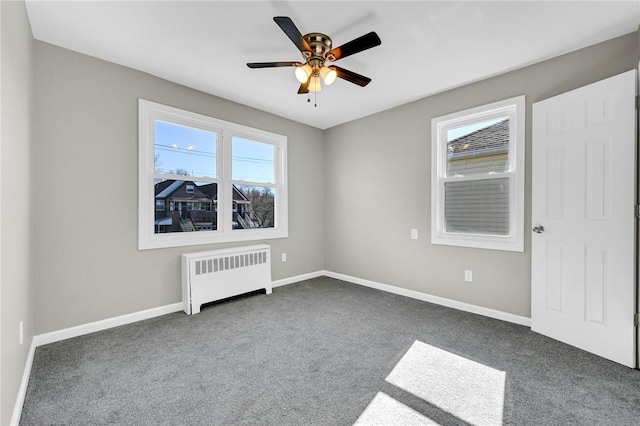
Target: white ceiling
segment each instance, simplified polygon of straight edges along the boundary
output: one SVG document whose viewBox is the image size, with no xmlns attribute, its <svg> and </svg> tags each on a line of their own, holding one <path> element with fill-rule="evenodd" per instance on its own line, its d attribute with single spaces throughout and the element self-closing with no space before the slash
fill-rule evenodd
<svg viewBox="0 0 640 426">
<path fill-rule="evenodd" d="M 324 129 L 443 91 L 515 69 L 637 30 L 640 23 L 640 1 L 506 1 L 496 2 L 474 1 L 409 1 L 282 1 L 80 1 L 26 0 L 29 19 L 36 39 L 129 67 L 208 93 L 319 128 Z M 371 31 L 376 31 L 382 40 L 382 45 L 336 62 L 339 66 L 372 78 L 372 82 L 363 88 L 340 79 L 317 95 L 317 108 L 307 101 L 307 96 L 296 94 L 299 85 L 291 68 L 249 69 L 246 62 L 299 61 L 301 54 L 273 20 L 273 16 L 290 16 L 302 34 L 320 32 L 330 35 L 336 47 Z"/>
</svg>

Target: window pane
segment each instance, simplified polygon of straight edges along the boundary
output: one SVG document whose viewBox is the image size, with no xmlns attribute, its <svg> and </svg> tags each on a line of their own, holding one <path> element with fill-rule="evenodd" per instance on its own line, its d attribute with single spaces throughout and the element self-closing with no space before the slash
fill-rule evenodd
<svg viewBox="0 0 640 426">
<path fill-rule="evenodd" d="M 248 185 L 233 185 L 233 229 L 274 228 L 275 208 L 275 193 L 273 188 L 267 187 Z"/>
<path fill-rule="evenodd" d="M 178 180 L 162 180 L 158 179 L 155 185 L 155 201 L 156 209 L 155 213 L 154 230 L 155 234 L 164 233 L 206 231 L 217 230 L 217 204 L 218 196 L 216 183 L 208 183 Z"/>
<path fill-rule="evenodd" d="M 253 141 L 237 137 L 232 137 L 232 180 L 236 180 L 264 183 L 275 183 L 275 146 L 270 144 Z"/>
<path fill-rule="evenodd" d="M 508 170 L 509 126 L 509 121 L 508 117 L 501 118 L 447 130 L 447 176 L 460 176 L 492 173 L 501 173 Z"/>
<path fill-rule="evenodd" d="M 446 232 L 505 235 L 509 234 L 510 217 L 509 206 L 509 178 L 498 178 L 459 182 L 445 182 L 445 224 Z"/>
<path fill-rule="evenodd" d="M 155 173 L 173 174 L 187 176 L 197 176 L 216 177 L 216 167 L 217 133 L 170 123 L 158 120 L 154 120 L 155 154 L 154 158 L 155 168 Z"/>
</svg>

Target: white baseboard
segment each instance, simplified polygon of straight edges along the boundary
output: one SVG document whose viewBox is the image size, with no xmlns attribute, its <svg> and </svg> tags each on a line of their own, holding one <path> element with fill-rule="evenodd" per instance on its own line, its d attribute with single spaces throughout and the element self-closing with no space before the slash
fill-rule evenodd
<svg viewBox="0 0 640 426">
<path fill-rule="evenodd" d="M 529 327 L 531 326 L 531 320 L 530 318 L 509 313 L 467 303 L 402 288 L 346 275 L 329 271 L 323 271 L 323 275 L 333 278 L 372 288 L 428 302 L 476 314 L 517 324 Z"/>
<path fill-rule="evenodd" d="M 25 365 L 22 378 L 18 392 L 12 415 L 10 422 L 10 426 L 18 426 L 20 421 L 23 404 L 26 396 L 26 392 L 30 377 L 35 351 L 36 346 L 32 337 L 32 339 L 28 355 Z"/>
<path fill-rule="evenodd" d="M 112 328 L 171 313 L 181 311 L 183 307 L 182 302 L 171 304 L 133 313 L 72 327 L 38 335 L 33 338 L 36 347 L 47 344 L 107 329 Z"/>
<path fill-rule="evenodd" d="M 33 346 L 36 347 L 99 331 L 132 323 L 183 310 L 183 304 L 180 302 L 174 304 L 157 307 L 146 310 L 107 319 L 55 331 L 34 336 L 33 341 Z M 278 280 L 272 282 L 272 287 L 277 287 L 326 275 L 326 271 L 318 271 Z"/>
<path fill-rule="evenodd" d="M 526 326 L 531 326 L 530 318 L 454 300 L 376 282 L 347 275 L 324 270 L 320 270 L 283 279 L 272 282 L 272 287 L 278 287 L 306 280 L 325 276 L 420 300 L 452 308 L 469 312 Z M 56 331 L 33 336 L 32 346 L 36 347 L 47 344 L 139 321 L 175 312 L 181 311 L 183 306 L 181 302 L 158 307 L 146 310 L 90 323 Z"/>
<path fill-rule="evenodd" d="M 286 285 L 306 280 L 320 277 L 326 275 L 326 271 L 317 271 L 312 273 L 303 274 L 279 280 L 272 281 L 272 287 L 277 287 Z"/>
<path fill-rule="evenodd" d="M 13 414 L 11 420 L 11 425 L 18 425 L 25 397 L 31 371 L 35 349 L 40 346 L 91 333 L 152 318 L 182 310 L 184 304 L 181 302 L 90 323 L 34 336 L 32 340 Z M 333 272 L 324 270 L 320 270 L 283 279 L 272 282 L 272 287 L 277 287 L 324 276 L 424 301 L 464 311 L 530 327 L 531 323 L 530 318 L 432 295 Z"/>
<path fill-rule="evenodd" d="M 35 350 L 39 346 L 99 331 L 148 319 L 182 310 L 182 302 L 128 314 L 56 331 L 37 335 L 32 338 L 30 349 L 26 362 L 21 383 L 16 400 L 10 424 L 13 426 L 19 424 L 22 409 L 30 376 Z"/>
</svg>

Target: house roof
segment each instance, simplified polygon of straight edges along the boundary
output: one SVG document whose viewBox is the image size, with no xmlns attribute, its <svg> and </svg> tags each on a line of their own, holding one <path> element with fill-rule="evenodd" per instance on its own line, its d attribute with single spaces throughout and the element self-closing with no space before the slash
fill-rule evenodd
<svg viewBox="0 0 640 426">
<path fill-rule="evenodd" d="M 185 181 L 170 180 L 166 180 L 155 185 L 156 198 L 166 198 L 181 186 Z"/>
<path fill-rule="evenodd" d="M 209 183 L 211 184 L 206 184 L 201 186 L 198 188 L 201 192 L 205 194 L 214 200 L 217 200 L 217 183 Z"/>
<path fill-rule="evenodd" d="M 509 136 L 509 118 L 459 137 L 448 142 L 448 159 L 458 159 L 488 155 L 499 154 L 508 152 Z"/>
<path fill-rule="evenodd" d="M 198 189 L 207 195 L 212 199 L 217 201 L 218 196 L 217 191 L 217 183 L 210 183 L 212 184 L 201 185 Z M 233 200 L 239 203 L 249 203 L 249 202 L 245 195 L 233 184 L 233 194 L 232 196 Z"/>
<path fill-rule="evenodd" d="M 236 185 L 233 185 L 233 200 L 239 203 L 249 203 L 249 202 L 248 198 L 244 195 L 244 193 L 237 188 Z"/>
<path fill-rule="evenodd" d="M 172 225 L 172 218 L 170 217 L 166 217 L 164 218 L 156 219 L 153 223 L 157 226 L 165 226 Z"/>
<path fill-rule="evenodd" d="M 155 186 L 155 198 L 168 198 L 183 185 L 188 184 L 193 184 L 196 188 L 198 192 L 193 195 L 203 195 L 210 199 L 217 202 L 218 195 L 217 188 L 217 183 L 211 183 L 199 186 L 195 185 L 195 183 L 191 181 L 187 181 L 173 180 L 169 179 L 158 183 Z M 233 184 L 233 201 L 242 204 L 250 203 L 247 197 Z"/>
</svg>

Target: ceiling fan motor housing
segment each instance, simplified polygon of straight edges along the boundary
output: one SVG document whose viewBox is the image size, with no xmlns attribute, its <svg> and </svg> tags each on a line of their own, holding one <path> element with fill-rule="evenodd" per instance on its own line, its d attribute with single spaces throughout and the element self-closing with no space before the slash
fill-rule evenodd
<svg viewBox="0 0 640 426">
<path fill-rule="evenodd" d="M 303 52 L 308 59 L 308 63 L 312 66 L 315 72 L 324 65 L 325 60 L 332 60 L 329 58 L 324 59 L 326 53 L 331 50 L 332 45 L 332 41 L 330 37 L 322 33 L 315 32 L 304 35 L 303 37 L 312 50 L 307 56 L 307 52 Z"/>
</svg>

